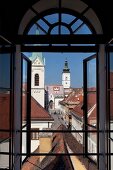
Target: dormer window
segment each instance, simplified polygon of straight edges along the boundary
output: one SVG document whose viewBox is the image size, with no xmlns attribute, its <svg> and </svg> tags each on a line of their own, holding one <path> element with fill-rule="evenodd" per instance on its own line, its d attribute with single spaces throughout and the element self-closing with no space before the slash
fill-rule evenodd
<svg viewBox="0 0 113 170">
<path fill-rule="evenodd" d="M 39 86 L 39 74 L 35 74 L 35 86 Z"/>
</svg>

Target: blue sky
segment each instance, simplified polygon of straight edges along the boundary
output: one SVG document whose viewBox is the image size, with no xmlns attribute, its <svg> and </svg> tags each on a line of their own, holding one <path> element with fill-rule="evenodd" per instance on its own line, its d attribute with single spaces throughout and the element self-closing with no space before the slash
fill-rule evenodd
<svg viewBox="0 0 113 170">
<path fill-rule="evenodd" d="M 71 87 L 82 87 L 83 85 L 83 60 L 88 57 L 94 54 L 95 53 L 59 53 L 53 52 L 55 53 L 47 52 L 43 52 L 42 54 L 45 59 L 45 85 L 53 85 L 62 84 L 62 73 L 64 66 L 65 61 L 67 58 L 69 69 L 70 69 L 71 77 Z M 88 69 L 89 70 L 88 75 L 89 79 L 89 86 L 94 86 L 96 81 L 95 73 L 96 69 L 95 60 L 91 60 Z M 31 54 L 29 53 L 25 55 L 31 56 Z"/>
<path fill-rule="evenodd" d="M 70 67 L 71 79 L 71 87 L 82 87 L 83 85 L 83 59 L 84 59 L 94 54 L 92 53 L 43 53 L 43 55 L 45 59 L 45 84 L 61 84 L 62 75 L 62 71 L 64 67 L 64 63 L 67 58 L 69 69 Z M 94 70 L 93 66 L 91 69 Z M 94 84 L 93 82 L 92 84 Z"/>
</svg>

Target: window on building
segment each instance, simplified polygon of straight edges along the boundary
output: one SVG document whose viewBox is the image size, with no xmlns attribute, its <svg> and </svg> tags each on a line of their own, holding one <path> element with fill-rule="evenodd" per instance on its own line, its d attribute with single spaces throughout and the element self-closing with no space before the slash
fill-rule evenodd
<svg viewBox="0 0 113 170">
<path fill-rule="evenodd" d="M 39 138 L 39 131 L 38 133 L 39 129 L 40 128 L 34 128 L 30 130 L 35 132 L 31 132 L 31 140 L 38 140 Z"/>
<path fill-rule="evenodd" d="M 39 74 L 35 74 L 35 86 L 39 86 Z"/>
</svg>

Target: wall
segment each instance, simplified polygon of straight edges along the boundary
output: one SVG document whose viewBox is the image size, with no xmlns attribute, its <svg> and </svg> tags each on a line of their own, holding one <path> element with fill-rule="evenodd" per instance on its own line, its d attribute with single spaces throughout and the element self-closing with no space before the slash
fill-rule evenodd
<svg viewBox="0 0 113 170">
<path fill-rule="evenodd" d="M 44 65 L 39 66 L 41 65 L 32 65 L 32 69 L 31 82 L 31 94 L 37 102 L 40 102 L 38 103 L 44 107 L 45 105 L 45 93 L 44 78 Z M 34 79 L 35 75 L 35 74 L 39 74 L 39 86 L 35 86 L 35 77 Z"/>
<path fill-rule="evenodd" d="M 55 109 L 59 109 L 58 110 L 60 109 L 60 104 L 58 103 L 64 99 L 62 98 L 55 98 Z"/>
<path fill-rule="evenodd" d="M 45 101 L 44 102 L 45 98 L 45 93 L 44 89 L 31 89 L 31 97 L 32 95 L 34 99 L 43 107 L 44 107 Z"/>
<path fill-rule="evenodd" d="M 41 130 L 44 128 L 51 128 L 52 122 L 49 121 L 42 121 L 38 122 L 40 121 L 35 121 L 31 123 L 31 129 L 34 128 L 39 128 Z M 39 140 L 31 140 L 31 152 L 35 151 L 39 145 L 39 143 L 40 145 Z M 49 124 L 47 123 L 49 122 Z"/>
<path fill-rule="evenodd" d="M 82 127 L 83 123 L 75 118 L 76 117 L 72 115 L 72 130 L 82 130 Z M 83 133 L 72 133 L 73 135 L 76 139 L 76 140 L 82 144 L 83 144 Z"/>
</svg>

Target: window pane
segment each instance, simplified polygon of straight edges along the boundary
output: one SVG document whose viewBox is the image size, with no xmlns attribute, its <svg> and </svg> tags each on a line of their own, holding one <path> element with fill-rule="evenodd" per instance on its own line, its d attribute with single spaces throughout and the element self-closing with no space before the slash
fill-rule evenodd
<svg viewBox="0 0 113 170">
<path fill-rule="evenodd" d="M 91 133 L 88 133 L 88 142 L 87 140 L 88 144 L 88 152 L 91 153 L 97 153 L 97 133 L 95 132 Z M 95 162 L 97 160 L 97 156 L 93 155 L 90 155 L 92 156 L 88 156 L 91 157 Z M 88 125 L 88 130 L 96 130 L 96 129 L 89 126 Z"/>
<path fill-rule="evenodd" d="M 110 53 L 110 88 L 113 88 L 113 53 Z"/>
<path fill-rule="evenodd" d="M 0 155 L 0 169 L 9 169 L 9 155 Z M 5 145 L 3 146 L 0 144 L 2 148 L 3 147 L 7 147 Z"/>
<path fill-rule="evenodd" d="M 111 169 L 113 166 L 113 156 L 111 156 Z M 113 149 L 112 151 L 113 154 Z M 112 147 L 113 148 L 113 144 Z"/>
<path fill-rule="evenodd" d="M 110 91 L 110 130 L 113 130 L 113 91 Z M 112 132 L 110 137 L 113 139 L 113 134 Z"/>
<path fill-rule="evenodd" d="M 26 153 L 26 155 L 24 156 L 22 156 L 22 161 L 26 158 L 27 154 L 27 132 L 22 132 L 22 153 Z M 27 128 L 25 127 L 21 130 L 27 130 Z"/>
<path fill-rule="evenodd" d="M 0 89 L 1 87 L 4 88 L 10 88 L 10 54 L 0 54 Z"/>
<path fill-rule="evenodd" d="M 79 19 L 75 22 L 74 23 L 71 27 L 74 32 L 82 23 L 83 22 Z"/>
<path fill-rule="evenodd" d="M 39 132 L 38 131 L 39 131 L 39 128 L 32 128 L 32 130 L 34 130 L 35 132 L 31 132 L 31 152 L 35 151 L 39 145 Z M 34 126 L 38 126 L 34 124 Z M 32 125 L 33 126 L 33 125 Z M 39 125 L 38 125 L 39 126 Z"/>
<path fill-rule="evenodd" d="M 93 59 L 87 62 L 87 87 L 88 89 L 86 90 L 91 91 L 96 91 L 96 58 Z"/>
<path fill-rule="evenodd" d="M 62 22 L 70 24 L 76 17 L 68 14 L 62 14 Z"/>
<path fill-rule="evenodd" d="M 22 98 L 22 125 L 23 127 L 26 123 L 27 119 L 27 94 L 24 92 L 23 91 Z"/>
<path fill-rule="evenodd" d="M 57 14 L 48 15 L 44 17 L 44 18 L 50 22 L 52 24 L 56 23 L 57 21 L 58 23 L 58 14 L 56 13 Z"/>
<path fill-rule="evenodd" d="M 22 84 L 22 126 L 26 124 L 27 116 L 27 61 L 23 59 L 23 77 L 22 81 L 23 79 Z"/>
<path fill-rule="evenodd" d="M 8 91 L 0 90 L 0 129 L 9 129 L 10 127 L 10 92 Z M 9 134 L 7 134 L 4 138 L 10 137 L 9 136 Z M 1 137 L 2 136 L 2 132 L 0 132 Z"/>
<path fill-rule="evenodd" d="M 9 152 L 9 139 L 8 136 L 9 138 L 9 133 L 5 132 L 3 132 L 1 133 L 0 131 L 0 152 L 7 152 L 5 153 Z M 9 155 L 6 155 L 0 154 L 0 168 L 8 168 L 9 166 Z"/>
<path fill-rule="evenodd" d="M 48 30 L 48 26 L 44 20 L 42 19 L 41 18 L 38 22 L 38 23 L 43 29 Z"/>
<path fill-rule="evenodd" d="M 91 125 L 96 127 L 97 123 L 97 105 L 96 96 L 96 92 L 89 92 L 87 95 L 87 116 L 88 122 L 87 123 Z"/>
<path fill-rule="evenodd" d="M 86 24 L 84 24 L 79 28 L 81 29 L 79 29 L 74 33 L 79 34 L 91 34 L 91 31 Z"/>
<path fill-rule="evenodd" d="M 23 76 L 22 80 L 23 80 L 22 85 L 23 87 L 22 86 L 23 89 L 21 90 L 26 91 L 27 91 L 27 61 L 23 59 Z"/>
</svg>

